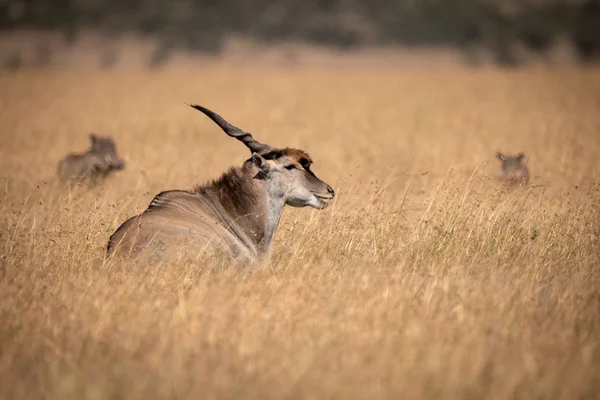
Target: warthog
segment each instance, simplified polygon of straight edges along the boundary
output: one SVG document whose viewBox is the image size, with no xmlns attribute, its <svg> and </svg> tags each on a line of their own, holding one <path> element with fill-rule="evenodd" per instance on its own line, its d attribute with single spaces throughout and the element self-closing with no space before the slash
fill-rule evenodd
<svg viewBox="0 0 600 400">
<path fill-rule="evenodd" d="M 115 141 L 109 137 L 100 137 L 92 133 L 89 135 L 92 145 L 90 149 L 86 152 L 81 154 L 70 154 L 61 160 L 58 165 L 58 173 L 60 180 L 65 181 L 72 179 L 87 179 L 94 181 L 105 176 L 113 170 L 123 169 L 125 165 L 125 161 L 117 155 Z"/>
<path fill-rule="evenodd" d="M 107 250 L 108 255 L 124 252 L 135 255 L 145 254 L 162 259 L 174 259 L 185 253 L 197 256 L 207 254 L 226 255 L 236 260 L 259 261 L 267 254 L 273 240 L 284 206 L 302 207 L 307 206 L 323 210 L 327 205 L 325 200 L 334 198 L 334 189 L 318 178 L 311 170 L 312 159 L 305 151 L 291 148 L 275 148 L 259 142 L 250 134 L 230 124 L 213 111 L 198 105 L 189 105 L 205 114 L 221 128 L 226 134 L 243 142 L 251 152 L 251 157 L 240 167 L 233 167 L 218 179 L 190 190 L 172 190 L 158 193 L 144 212 L 125 221 L 109 239 Z"/>
<path fill-rule="evenodd" d="M 507 156 L 497 151 L 496 157 L 501 161 L 501 169 L 499 174 L 499 178 L 509 184 L 514 185 L 524 184 L 527 185 L 529 181 L 529 171 L 524 162 L 525 155 L 521 152 L 515 156 Z"/>
</svg>

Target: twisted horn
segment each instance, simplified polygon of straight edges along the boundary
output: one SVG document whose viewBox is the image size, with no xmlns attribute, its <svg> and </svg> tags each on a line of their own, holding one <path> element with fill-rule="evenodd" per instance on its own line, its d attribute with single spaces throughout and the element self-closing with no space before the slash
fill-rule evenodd
<svg viewBox="0 0 600 400">
<path fill-rule="evenodd" d="M 214 122 L 229 136 L 233 137 L 241 141 L 253 152 L 263 154 L 271 150 L 271 146 L 259 142 L 249 133 L 245 132 L 229 123 L 216 113 L 200 105 L 191 104 L 185 103 L 195 109 L 200 111 L 210 118 Z"/>
</svg>

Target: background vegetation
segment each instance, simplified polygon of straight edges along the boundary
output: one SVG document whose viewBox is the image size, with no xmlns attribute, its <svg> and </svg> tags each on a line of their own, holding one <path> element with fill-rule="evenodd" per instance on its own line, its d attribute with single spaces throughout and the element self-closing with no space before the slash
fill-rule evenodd
<svg viewBox="0 0 600 400">
<path fill-rule="evenodd" d="M 76 42 L 82 31 L 94 31 L 110 37 L 133 33 L 155 39 L 158 45 L 149 63 L 158 64 L 176 50 L 219 53 L 228 37 L 234 35 L 266 42 L 304 41 L 347 49 L 366 46 L 399 44 L 418 47 L 445 46 L 461 49 L 471 55 L 474 48 L 482 47 L 492 52 L 494 62 L 506 65 L 515 65 L 522 61 L 519 51 L 522 47 L 543 55 L 558 41 L 570 43 L 582 61 L 593 61 L 600 53 L 600 0 L 376 0 L 367 2 L 358 0 L 252 0 L 5 0 L 0 3 L 0 29 L 6 33 L 27 29 L 32 30 L 60 31 L 68 43 Z"/>
<path fill-rule="evenodd" d="M 8 399 L 311 398 L 591 399 L 600 397 L 600 190 L 599 138 L 600 76 L 598 70 L 395 70 L 311 69 L 285 70 L 204 66 L 188 72 L 57 72 L 27 71 L 0 74 L 0 150 L 0 397 Z M 159 190 L 191 187 L 243 162 L 249 152 L 199 113 L 184 106 L 184 100 L 205 104 L 273 146 L 298 146 L 312 153 L 316 173 L 336 188 L 337 197 L 326 210 L 286 209 L 269 262 L 259 270 L 216 269 L 212 260 L 187 260 L 158 266 L 103 260 L 107 239 L 123 220 L 143 210 Z M 68 152 L 86 149 L 89 131 L 114 134 L 128 168 L 92 189 L 58 187 L 55 176 L 56 162 Z M 513 153 L 525 150 L 532 175 L 531 186 L 509 191 L 496 181 L 495 150 Z"/>
</svg>

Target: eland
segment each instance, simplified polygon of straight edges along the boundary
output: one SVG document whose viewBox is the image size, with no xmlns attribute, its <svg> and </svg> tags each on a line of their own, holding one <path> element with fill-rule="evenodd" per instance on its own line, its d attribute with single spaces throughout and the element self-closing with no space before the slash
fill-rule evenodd
<svg viewBox="0 0 600 400">
<path fill-rule="evenodd" d="M 161 260 L 179 258 L 183 253 L 199 257 L 208 254 L 224 255 L 234 260 L 257 261 L 263 260 L 270 248 L 285 205 L 323 209 L 327 206 L 326 200 L 334 198 L 334 191 L 331 186 L 319 179 L 311 170 L 312 159 L 305 151 L 292 148 L 276 148 L 259 142 L 251 134 L 232 125 L 216 113 L 200 105 L 188 105 L 208 116 L 229 136 L 241 141 L 251 151 L 251 157 L 244 162 L 241 167 L 233 167 L 219 178 L 190 190 L 170 190 L 157 194 L 144 212 L 128 219 L 110 237 L 107 248 L 108 255 L 119 254 L 140 255 L 145 254 Z"/>
</svg>

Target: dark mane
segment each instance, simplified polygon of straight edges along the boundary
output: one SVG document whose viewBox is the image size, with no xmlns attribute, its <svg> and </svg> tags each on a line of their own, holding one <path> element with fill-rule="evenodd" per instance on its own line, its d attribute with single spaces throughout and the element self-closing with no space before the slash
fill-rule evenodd
<svg viewBox="0 0 600 400">
<path fill-rule="evenodd" d="M 192 193 L 199 194 L 210 198 L 216 195 L 218 199 L 225 209 L 238 217 L 248 215 L 252 210 L 256 210 L 256 206 L 260 199 L 261 195 L 250 176 L 250 172 L 247 166 L 240 167 L 232 167 L 219 178 L 193 188 Z"/>
</svg>

